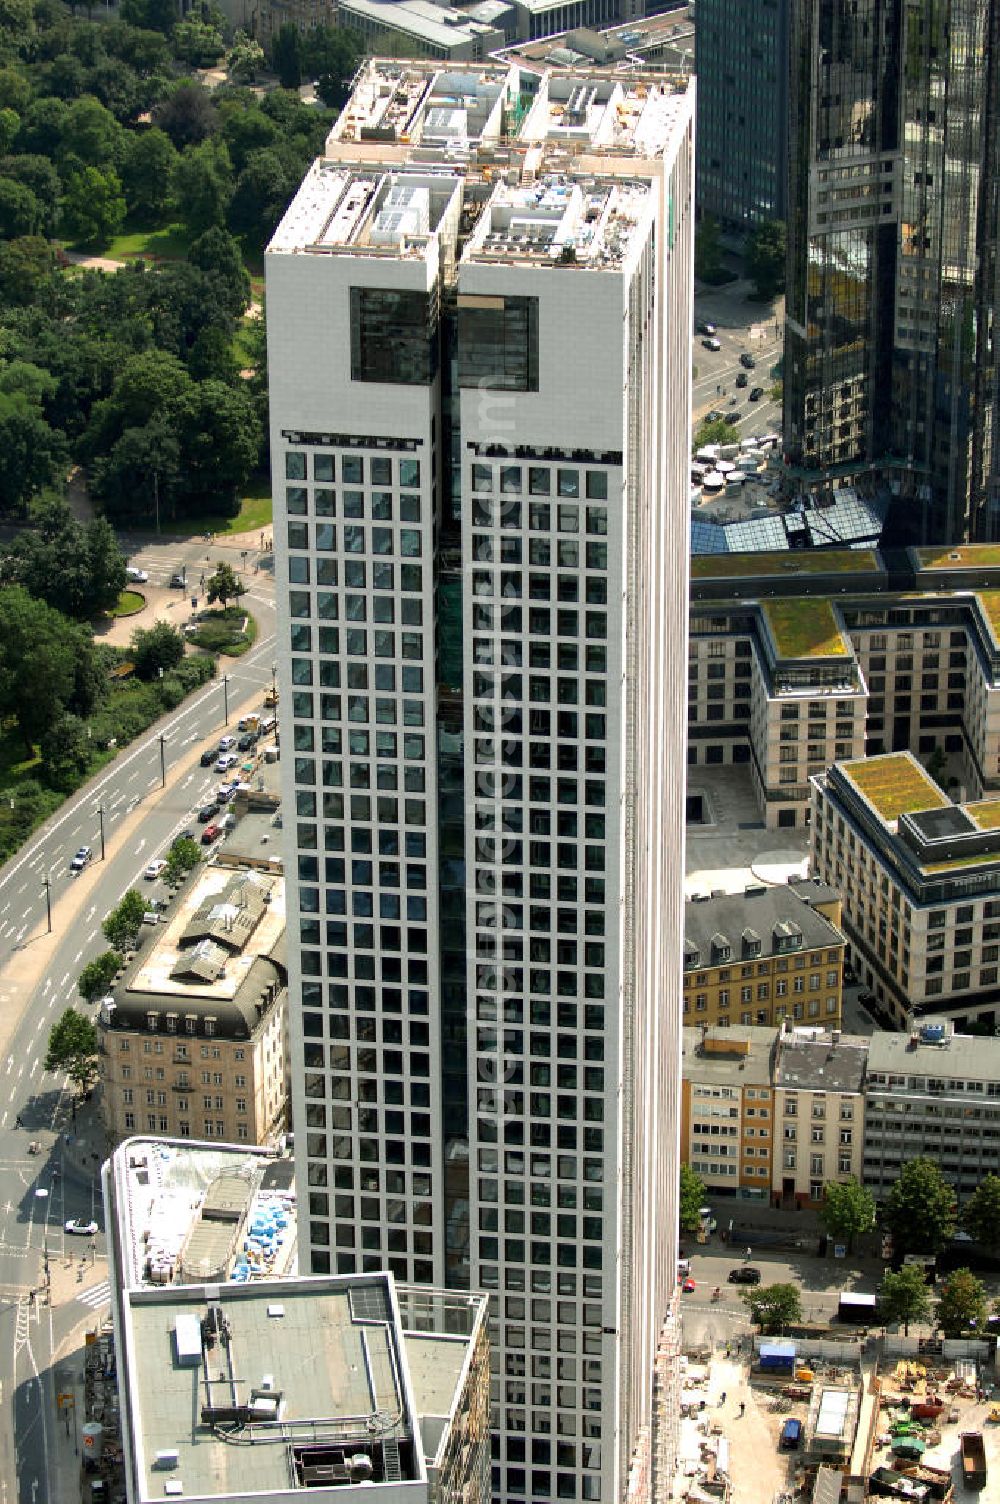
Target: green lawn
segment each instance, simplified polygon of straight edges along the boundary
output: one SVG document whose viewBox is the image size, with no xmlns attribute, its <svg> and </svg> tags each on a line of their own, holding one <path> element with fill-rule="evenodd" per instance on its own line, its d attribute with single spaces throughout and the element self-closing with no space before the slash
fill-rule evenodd
<svg viewBox="0 0 1000 1504">
<path fill-rule="evenodd" d="M 185 258 L 193 237 L 185 225 L 180 222 L 164 226 L 142 228 L 131 227 L 114 236 L 101 254 L 111 259 L 126 260 L 142 257 L 167 260 L 180 260 Z"/>
<path fill-rule="evenodd" d="M 120 595 L 116 606 L 109 614 L 116 618 L 128 617 L 138 613 L 145 607 L 146 603 L 145 597 L 136 591 L 125 590 Z"/>
<path fill-rule="evenodd" d="M 252 477 L 245 489 L 239 514 L 231 517 L 217 516 L 206 516 L 198 518 L 185 518 L 163 523 L 161 532 L 173 536 L 196 536 L 210 531 L 219 536 L 239 534 L 269 527 L 272 521 L 272 506 L 270 477 Z"/>
<path fill-rule="evenodd" d="M 8 726 L 4 728 L 0 727 L 0 786 L 6 787 L 21 778 L 33 776 L 41 761 L 40 755 L 36 750 L 30 757 L 26 753 L 23 739 L 16 729 Z"/>
<path fill-rule="evenodd" d="M 252 325 L 257 321 L 244 318 L 237 327 L 232 343 L 232 352 L 240 370 L 253 367 L 256 352 L 252 338 Z"/>
</svg>

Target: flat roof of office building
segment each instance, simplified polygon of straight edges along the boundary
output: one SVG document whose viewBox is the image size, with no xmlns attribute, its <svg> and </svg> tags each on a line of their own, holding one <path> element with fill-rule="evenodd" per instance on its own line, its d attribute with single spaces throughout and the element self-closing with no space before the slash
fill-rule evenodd
<svg viewBox="0 0 1000 1504">
<path fill-rule="evenodd" d="M 389 1273 L 275 1280 L 257 1285 L 200 1285 L 129 1291 L 124 1303 L 125 1359 L 119 1371 L 128 1389 L 137 1498 L 275 1496 L 306 1488 L 342 1486 L 369 1477 L 373 1483 L 423 1479 L 449 1429 L 475 1341 L 486 1314 L 486 1296 L 398 1287 Z"/>
</svg>

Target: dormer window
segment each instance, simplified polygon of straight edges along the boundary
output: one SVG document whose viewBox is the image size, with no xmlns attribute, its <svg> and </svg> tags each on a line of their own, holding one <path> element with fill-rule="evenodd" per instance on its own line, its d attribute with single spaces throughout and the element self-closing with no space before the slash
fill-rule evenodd
<svg viewBox="0 0 1000 1504">
<path fill-rule="evenodd" d="M 147 1012 L 147 1027 L 150 1032 L 156 1032 L 158 1028 L 158 1015 L 154 1012 Z"/>
</svg>

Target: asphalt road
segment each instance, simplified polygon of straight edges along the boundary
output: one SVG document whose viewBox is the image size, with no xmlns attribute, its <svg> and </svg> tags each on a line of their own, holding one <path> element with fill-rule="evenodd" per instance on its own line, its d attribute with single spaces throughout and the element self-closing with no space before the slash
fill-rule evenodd
<svg viewBox="0 0 1000 1504">
<path fill-rule="evenodd" d="M 99 925 L 130 886 L 156 896 L 162 887 L 142 880 L 142 871 L 183 829 L 196 827 L 196 811 L 221 780 L 211 768 L 181 769 L 198 745 L 208 746 L 225 731 L 225 702 L 231 709 L 271 684 L 274 637 L 273 585 L 268 574 L 253 575 L 253 556 L 245 573 L 250 588 L 243 599 L 259 625 L 254 650 L 227 666 L 228 683 L 215 679 L 125 750 L 76 796 L 0 872 L 0 1007 L 10 1030 L 12 1010 L 21 1009 L 0 1064 L 0 1383 L 0 1504 L 16 1477 L 17 1504 L 57 1504 L 59 1496 L 46 1461 L 55 1419 L 52 1366 L 61 1343 L 96 1308 L 86 1264 L 103 1264 L 105 1247 L 96 1158 L 85 1176 L 65 1160 L 66 1136 L 74 1131 L 72 1108 L 64 1079 L 44 1074 L 42 1067 L 50 1027 L 69 1004 L 91 1012 L 78 996 L 75 981 L 86 962 L 107 948 Z M 187 564 L 189 579 L 206 567 L 206 542 L 129 540 L 131 561 L 149 572 L 151 586 L 168 584 L 171 573 Z M 72 1262 L 85 1295 L 51 1307 L 31 1293 L 45 1288 L 45 1267 L 63 1269 L 73 1289 Z M 54 948 L 41 976 L 30 975 L 32 946 L 46 923 L 45 880 L 49 880 Z M 75 881 L 67 868 L 73 853 L 82 843 L 94 847 L 94 863 L 81 880 L 89 886 L 83 904 L 72 902 Z M 94 1240 L 66 1235 L 63 1224 L 71 1218 L 94 1216 L 101 1227 Z M 104 809 L 105 859 L 101 860 L 99 807 Z M 121 825 L 141 805 L 144 814 L 122 834 Z M 29 985 L 14 986 L 12 976 L 28 969 Z M 31 1141 L 41 1145 L 37 1155 L 27 1152 Z M 178 600 L 178 619 L 190 600 Z"/>
<path fill-rule="evenodd" d="M 692 411 L 696 427 L 710 410 L 720 410 L 738 424 L 741 436 L 781 433 L 781 404 L 772 400 L 769 394 L 777 379 L 773 373 L 783 351 L 783 306 L 751 302 L 746 296 L 746 284 L 740 283 L 730 287 L 698 291 L 695 300 L 695 324 L 704 320 L 715 324 L 721 351 L 705 350 L 702 333 L 693 334 L 692 355 L 693 366 Z M 743 368 L 738 357 L 745 352 L 753 356 L 757 365 L 747 372 L 748 385 L 737 389 L 736 380 Z M 764 388 L 765 396 L 752 404 L 748 395 L 756 385 Z"/>
</svg>

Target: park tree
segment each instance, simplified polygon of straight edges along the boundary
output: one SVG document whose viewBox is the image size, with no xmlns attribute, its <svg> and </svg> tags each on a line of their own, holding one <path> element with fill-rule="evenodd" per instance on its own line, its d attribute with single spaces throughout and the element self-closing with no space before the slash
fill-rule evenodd
<svg viewBox="0 0 1000 1504">
<path fill-rule="evenodd" d="M 9 153 L 20 127 L 20 118 L 16 111 L 9 108 L 0 108 L 0 155 L 4 156 Z"/>
<path fill-rule="evenodd" d="M 909 1252 L 937 1253 L 951 1237 L 955 1227 L 955 1196 L 936 1162 L 927 1157 L 919 1157 L 906 1162 L 885 1199 L 884 1222 L 892 1237 L 895 1257 L 900 1258 Z"/>
<path fill-rule="evenodd" d="M 121 178 L 129 212 L 141 219 L 156 221 L 164 216 L 170 201 L 171 185 L 178 158 L 177 150 L 167 133 L 155 126 L 145 132 L 131 132 L 122 165 Z"/>
<path fill-rule="evenodd" d="M 28 307 L 39 297 L 42 288 L 55 272 L 55 252 L 43 235 L 29 235 L 0 241 L 0 300 L 9 306 Z"/>
<path fill-rule="evenodd" d="M 95 658 L 91 636 L 56 610 L 34 598 L 20 585 L 11 585 L 0 591 L 0 716 L 15 720 L 25 749 L 33 756 L 35 744 L 66 710 L 87 712 L 81 681 L 89 675 L 86 660 Z"/>
<path fill-rule="evenodd" d="M 704 1205 L 705 1189 L 703 1182 L 687 1163 L 682 1163 L 680 1167 L 679 1192 L 679 1223 L 681 1231 L 690 1232 L 697 1231 L 700 1223 L 700 1209 Z"/>
<path fill-rule="evenodd" d="M 67 1008 L 54 1025 L 50 1033 L 43 1069 L 55 1073 L 66 1073 L 81 1095 L 85 1094 L 96 1081 L 98 1074 L 98 1040 L 96 1028 L 90 1020 L 72 1008 Z"/>
<path fill-rule="evenodd" d="M 746 253 L 746 270 L 755 286 L 756 295 L 760 298 L 769 300 L 784 290 L 785 280 L 786 235 L 784 222 L 777 220 L 767 220 L 760 223 L 750 235 Z"/>
<path fill-rule="evenodd" d="M 221 31 L 192 14 L 183 21 L 177 23 L 172 31 L 171 42 L 176 58 L 194 68 L 209 68 L 218 62 L 226 50 Z"/>
<path fill-rule="evenodd" d="M 28 186 L 9 177 L 0 177 L 0 236 L 7 240 L 38 234 L 44 222 L 44 209 L 34 192 Z"/>
<path fill-rule="evenodd" d="M 204 380 L 194 384 L 182 402 L 178 403 L 174 414 L 177 436 L 184 456 L 185 506 L 190 512 L 209 507 L 235 515 L 238 510 L 240 492 L 259 460 L 263 435 L 261 422 L 252 394 L 241 387 L 230 387 L 217 380 Z"/>
<path fill-rule="evenodd" d="M 210 604 L 219 601 L 225 610 L 229 600 L 238 598 L 243 592 L 243 584 L 228 562 L 217 561 L 213 574 L 209 576 L 206 582 L 206 597 Z"/>
<path fill-rule="evenodd" d="M 962 1268 L 952 1272 L 942 1284 L 936 1307 L 936 1320 L 947 1338 L 961 1337 L 971 1331 L 982 1331 L 985 1327 L 987 1316 L 987 1297 L 984 1285 L 968 1268 Z"/>
<path fill-rule="evenodd" d="M 316 79 L 316 91 L 323 104 L 332 109 L 340 109 L 346 101 L 350 83 L 364 50 L 364 44 L 358 34 L 346 28 L 323 24 L 312 27 L 303 40 L 303 61 L 310 75 Z"/>
<path fill-rule="evenodd" d="M 789 1283 L 777 1283 L 767 1286 L 760 1286 L 741 1293 L 741 1298 L 750 1311 L 751 1320 L 759 1326 L 763 1335 L 780 1335 L 791 1325 L 801 1321 L 802 1313 L 800 1293 L 797 1285 Z"/>
<path fill-rule="evenodd" d="M 91 485 L 94 492 L 102 501 L 108 514 L 116 518 L 128 518 L 153 522 L 157 513 L 173 518 L 176 511 L 176 499 L 182 488 L 181 451 L 177 436 L 162 417 L 145 424 L 126 428 L 112 444 L 109 451 L 98 458 L 91 467 Z"/>
<path fill-rule="evenodd" d="M 123 952 L 132 949 L 139 934 L 146 907 L 146 901 L 136 889 L 130 889 L 124 895 L 120 902 L 106 917 L 102 924 L 102 931 L 109 943 L 116 951 Z"/>
<path fill-rule="evenodd" d="M 32 85 L 26 74 L 12 66 L 2 66 L 0 70 L 0 108 L 11 108 L 21 115 L 26 111 L 32 99 Z"/>
<path fill-rule="evenodd" d="M 136 672 L 141 679 L 152 680 L 175 667 L 184 656 L 184 642 L 180 632 L 168 622 L 162 621 L 147 629 L 137 629 L 132 635 L 130 645 L 130 655 L 135 664 Z"/>
<path fill-rule="evenodd" d="M 41 207 L 41 220 L 38 233 L 47 236 L 53 236 L 57 224 L 62 193 L 62 181 L 53 163 L 45 156 L 19 150 L 17 154 L 6 156 L 0 165 L 0 170 L 6 177 L 30 189 Z"/>
<path fill-rule="evenodd" d="M 250 101 L 237 106 L 235 101 L 228 101 L 220 112 L 222 123 L 221 134 L 226 143 L 234 170 L 238 172 L 242 170 L 252 152 L 277 147 L 285 134 L 277 122 L 251 97 Z"/>
<path fill-rule="evenodd" d="M 887 1270 L 880 1285 L 879 1306 L 882 1321 L 887 1325 L 904 1324 L 904 1334 L 908 1336 L 910 1323 L 928 1320 L 930 1313 L 930 1296 L 923 1268 L 919 1265 L 904 1265 L 897 1271 Z"/>
<path fill-rule="evenodd" d="M 981 1181 L 963 1209 L 962 1220 L 964 1228 L 976 1242 L 993 1251 L 1000 1249 L 1000 1177 L 991 1173 Z"/>
<path fill-rule="evenodd" d="M 217 290 L 228 314 L 237 320 L 244 314 L 251 300 L 251 283 L 238 242 L 227 230 L 214 226 L 193 241 L 188 252 L 188 261 L 212 279 L 212 284 Z"/>
<path fill-rule="evenodd" d="M 70 103 L 66 113 L 59 156 L 60 161 L 73 161 L 104 170 L 118 167 L 123 157 L 127 138 L 126 131 L 109 110 L 92 96 L 85 96 Z"/>
<path fill-rule="evenodd" d="M 106 245 L 121 228 L 125 220 L 126 202 L 119 177 L 112 168 L 103 169 L 93 166 L 82 166 L 73 171 L 67 180 L 62 207 L 62 221 L 65 232 L 69 238 L 84 247 L 101 247 Z"/>
<path fill-rule="evenodd" d="M 265 60 L 263 50 L 259 43 L 242 30 L 238 30 L 235 35 L 232 47 L 227 58 L 227 66 L 230 76 L 234 79 L 246 82 L 253 82 L 258 72 L 264 65 Z"/>
<path fill-rule="evenodd" d="M 24 515 L 29 501 L 46 487 L 57 483 L 65 467 L 66 453 L 63 438 L 23 396 L 0 392 L 0 514 L 7 516 Z"/>
<path fill-rule="evenodd" d="M 848 1251 L 852 1252 L 857 1238 L 871 1231 L 875 1227 L 876 1213 L 875 1201 L 870 1191 L 863 1187 L 853 1175 L 843 1181 L 831 1181 L 824 1184 L 823 1203 L 819 1213 L 821 1223 L 828 1234 L 836 1240 L 846 1242 Z"/>
<path fill-rule="evenodd" d="M 113 949 L 109 949 L 85 965 L 78 979 L 78 990 L 82 998 L 88 1002 L 94 1002 L 105 995 L 117 975 L 122 963 L 122 956 Z"/>
<path fill-rule="evenodd" d="M 283 89 L 298 89 L 302 81 L 302 36 L 298 28 L 290 22 L 284 22 L 273 35 L 271 47 L 271 66 L 276 73 Z"/>
<path fill-rule="evenodd" d="M 77 716 L 63 712 L 42 730 L 39 743 L 44 778 L 48 786 L 66 794 L 78 787 L 87 771 L 90 760 L 90 745 L 85 723 Z"/>
<path fill-rule="evenodd" d="M 126 581 L 126 559 L 108 522 L 100 517 L 84 525 L 77 521 L 66 501 L 60 496 L 46 495 L 39 499 L 32 511 L 33 527 L 16 535 L 0 552 L 0 579 L 21 584 L 34 596 L 75 619 L 87 620 L 115 606 Z"/>
<path fill-rule="evenodd" d="M 193 81 L 187 81 L 178 85 L 160 100 L 153 111 L 153 123 L 165 131 L 179 151 L 206 140 L 218 129 L 219 119 L 209 93 L 201 84 Z"/>
<path fill-rule="evenodd" d="M 179 883 L 187 873 L 199 864 L 202 856 L 197 842 L 188 837 L 181 836 L 175 840 L 167 855 L 167 867 L 164 874 L 165 879 L 168 883 L 175 884 Z"/>
<path fill-rule="evenodd" d="M 172 195 L 182 211 L 185 221 L 196 234 L 224 224 L 229 203 L 233 193 L 232 172 L 228 152 L 224 143 L 207 140 L 184 148 L 175 166 L 171 180 Z"/>
<path fill-rule="evenodd" d="M 277 149 L 265 148 L 250 152 L 243 168 L 236 177 L 226 222 L 233 231 L 248 237 L 256 246 L 265 244 L 273 232 L 294 190 L 296 174 Z"/>
</svg>

